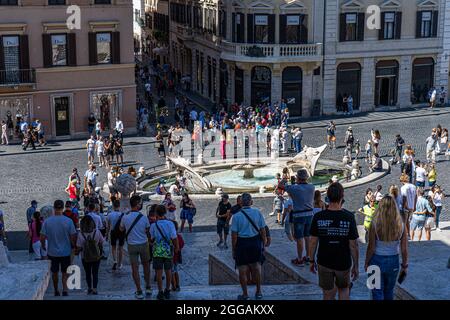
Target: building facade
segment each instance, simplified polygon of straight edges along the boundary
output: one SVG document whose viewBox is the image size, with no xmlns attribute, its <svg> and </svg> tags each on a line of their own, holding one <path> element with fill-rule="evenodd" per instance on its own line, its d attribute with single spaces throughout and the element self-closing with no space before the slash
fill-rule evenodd
<svg viewBox="0 0 450 320">
<path fill-rule="evenodd" d="M 0 120 L 11 120 L 15 127 L 20 116 L 29 122 L 39 118 L 43 124 L 47 138 L 71 138 L 84 137 L 88 135 L 87 119 L 92 112 L 100 122 L 103 130 L 107 132 L 114 127 L 116 117 L 121 117 L 128 133 L 136 131 L 136 89 L 134 75 L 133 32 L 132 25 L 132 0 L 0 0 Z M 70 29 L 66 22 L 69 16 L 66 12 L 69 5 L 78 5 L 81 10 L 81 29 Z"/>
<path fill-rule="evenodd" d="M 184 75 L 189 75 L 192 80 L 191 89 L 218 104 L 228 105 L 234 102 L 252 104 L 268 101 L 275 103 L 285 98 L 292 116 L 305 117 L 322 114 L 334 114 L 341 111 L 343 98 L 347 95 L 353 95 L 355 111 L 368 111 L 380 108 L 400 108 L 426 102 L 428 90 L 433 86 L 448 88 L 449 70 L 450 0 L 284 0 L 234 0 L 230 1 L 208 0 L 172 0 L 159 2 L 169 5 L 169 48 L 171 64 Z M 379 25 L 374 29 L 370 23 L 373 13 L 368 10 L 370 5 L 376 5 L 380 8 Z"/>
</svg>

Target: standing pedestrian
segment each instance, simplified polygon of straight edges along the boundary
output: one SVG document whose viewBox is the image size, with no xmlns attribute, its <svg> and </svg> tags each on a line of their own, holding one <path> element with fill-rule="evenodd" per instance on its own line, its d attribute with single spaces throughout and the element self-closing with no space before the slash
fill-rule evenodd
<svg viewBox="0 0 450 320">
<path fill-rule="evenodd" d="M 96 143 L 93 135 L 92 134 L 88 140 L 87 139 L 86 146 L 88 158 L 88 165 L 90 165 L 94 163 L 94 159 L 95 147 Z"/>
<path fill-rule="evenodd" d="M 35 211 L 33 215 L 33 220 L 29 227 L 28 235 L 32 242 L 32 245 L 36 260 L 40 260 L 46 258 L 47 254 L 46 250 L 43 250 L 41 246 L 40 238 L 40 234 L 44 220 L 41 216 L 39 211 Z"/>
<path fill-rule="evenodd" d="M 261 281 L 261 265 L 264 260 L 263 250 L 267 244 L 267 240 L 264 217 L 258 209 L 252 208 L 253 202 L 250 194 L 244 193 L 242 196 L 242 207 L 240 211 L 233 215 L 231 220 L 232 242 L 232 253 L 239 271 L 239 278 L 243 294 L 238 296 L 238 300 L 248 300 L 249 298 L 247 287 L 247 283 L 248 279 L 247 274 L 250 270 L 252 280 L 256 283 L 255 299 L 262 300 Z"/>
<path fill-rule="evenodd" d="M 95 223 L 91 216 L 86 216 L 81 220 L 80 229 L 81 229 L 77 239 L 76 248 L 77 254 L 81 253 L 82 264 L 85 272 L 88 289 L 87 294 L 98 295 L 97 289 L 99 277 L 99 270 L 103 248 L 104 239 L 99 230 L 95 227 Z"/>
<path fill-rule="evenodd" d="M 61 296 L 60 292 L 58 288 L 58 273 L 62 272 L 62 278 L 63 296 L 68 296 L 68 291 L 67 282 L 68 278 L 67 269 L 71 263 L 71 259 L 72 249 L 75 245 L 77 233 L 72 220 L 63 215 L 64 207 L 64 203 L 61 199 L 54 202 L 54 216 L 48 217 L 42 225 L 40 238 L 41 244 L 41 249 L 47 251 L 51 264 L 50 270 L 51 270 L 55 296 Z"/>
<path fill-rule="evenodd" d="M 2 119 L 1 126 L 1 144 L 8 145 L 9 143 L 7 131 L 8 130 L 7 125 L 7 123 L 3 120 Z"/>
<path fill-rule="evenodd" d="M 151 225 L 150 229 L 151 241 L 153 248 L 153 267 L 156 273 L 158 292 L 157 299 L 159 300 L 170 299 L 170 289 L 172 277 L 171 273 L 172 269 L 174 254 L 178 254 L 179 250 L 179 246 L 177 234 L 173 221 L 167 220 L 165 216 L 166 210 L 166 206 L 160 205 L 155 208 L 157 218 L 156 222 Z M 163 292 L 163 272 L 165 273 L 166 281 L 165 289 Z"/>
<path fill-rule="evenodd" d="M 96 119 L 93 113 L 90 113 L 89 117 L 88 118 L 88 132 L 90 136 L 93 134 L 96 122 Z"/>
<path fill-rule="evenodd" d="M 193 220 L 195 212 L 196 212 L 196 208 L 193 202 L 187 193 L 184 193 L 181 200 L 180 205 L 181 210 L 180 215 L 181 225 L 180 230 L 181 234 L 183 232 L 186 221 L 187 220 L 189 227 L 189 232 L 193 233 L 192 232 Z"/>
<path fill-rule="evenodd" d="M 432 132 L 431 136 L 429 136 L 426 140 L 426 151 L 427 159 L 428 163 L 435 163 L 436 157 L 436 152 L 437 138 L 436 129 L 433 129 Z"/>
<path fill-rule="evenodd" d="M 344 189 L 340 183 L 332 183 L 327 190 L 327 196 L 330 202 L 328 209 L 318 213 L 313 218 L 311 228 L 311 241 L 309 249 L 309 254 L 312 259 L 310 267 L 311 272 L 316 273 L 318 270 L 319 284 L 323 291 L 323 296 L 324 300 L 334 300 L 337 292 L 340 300 L 349 300 L 349 293 L 351 281 L 355 281 L 359 275 L 359 251 L 357 239 L 359 238 L 356 221 L 354 215 L 341 207 L 344 199 Z M 316 251 L 317 253 L 317 264 L 315 263 Z"/>
<path fill-rule="evenodd" d="M 386 196 L 380 203 L 375 217 L 369 232 L 369 238 L 365 262 L 365 271 L 367 272 L 369 266 L 378 266 L 381 272 L 380 277 L 380 287 L 371 290 L 372 300 L 394 300 L 394 289 L 396 285 L 400 265 L 399 258 L 400 251 L 402 256 L 401 272 L 406 274 L 408 266 L 408 236 L 402 219 L 398 210 L 396 200 L 391 196 Z"/>
<path fill-rule="evenodd" d="M 301 152 L 302 150 L 302 145 L 303 133 L 301 128 L 299 127 L 294 130 L 293 138 L 295 147 L 295 149 L 297 154 Z"/>
<path fill-rule="evenodd" d="M 417 191 L 417 201 L 414 213 L 413 213 L 410 225 L 410 238 L 413 242 L 415 234 L 415 230 L 418 229 L 419 231 L 418 238 L 421 242 L 423 228 L 425 227 L 425 223 L 427 219 L 427 215 L 433 211 L 429 203 L 428 199 L 424 197 L 424 191 L 421 187 Z"/>
<path fill-rule="evenodd" d="M 330 149 L 335 149 L 336 147 L 336 127 L 333 121 L 330 121 L 329 125 L 328 125 L 326 130 L 327 132 L 327 142 Z"/>
<path fill-rule="evenodd" d="M 150 259 L 149 246 L 149 235 L 150 226 L 149 221 L 140 211 L 142 208 L 142 198 L 139 196 L 131 196 L 130 203 L 131 211 L 122 218 L 120 225 L 120 230 L 125 233 L 125 238 L 128 245 L 128 253 L 132 269 L 132 275 L 136 288 L 135 297 L 138 299 L 144 299 L 139 272 L 139 259 L 143 267 L 144 277 L 146 287 L 145 292 L 146 296 L 151 296 L 152 293 L 150 281 L 150 267 L 149 263 Z"/>
<path fill-rule="evenodd" d="M 107 234 L 109 237 L 111 246 L 111 250 L 113 261 L 113 265 L 112 270 L 116 271 L 117 269 L 122 270 L 123 253 L 123 249 L 125 242 L 125 232 L 120 229 L 120 225 L 125 214 L 126 213 L 120 212 L 120 200 L 115 200 L 111 203 L 113 207 L 106 218 L 107 230 Z"/>
<path fill-rule="evenodd" d="M 308 255 L 308 251 L 310 236 L 310 229 L 313 216 L 315 187 L 314 185 L 308 183 L 309 175 L 306 169 L 301 169 L 297 172 L 296 179 L 296 184 L 286 186 L 285 190 L 289 195 L 293 202 L 293 209 L 291 215 L 291 220 L 293 224 L 293 229 L 294 239 L 296 240 L 297 248 L 297 257 L 291 261 L 295 266 L 303 266 L 309 263 L 310 259 Z M 303 256 L 303 251 L 305 251 L 305 256 Z"/>
<path fill-rule="evenodd" d="M 229 198 L 228 194 L 223 194 L 216 210 L 217 224 L 217 233 L 219 237 L 219 241 L 217 244 L 218 248 L 224 245 L 224 249 L 228 249 L 227 243 L 227 239 L 229 232 L 229 222 L 231 214 L 231 210 L 232 206 L 229 202 Z"/>
</svg>

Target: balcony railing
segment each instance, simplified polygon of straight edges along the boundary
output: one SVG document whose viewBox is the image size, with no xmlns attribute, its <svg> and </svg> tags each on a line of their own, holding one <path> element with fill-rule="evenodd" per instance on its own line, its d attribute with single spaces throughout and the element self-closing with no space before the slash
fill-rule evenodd
<svg viewBox="0 0 450 320">
<path fill-rule="evenodd" d="M 0 70 L 0 86 L 14 86 L 24 84 L 32 84 L 36 83 L 35 69 L 18 69 L 14 70 Z"/>
<path fill-rule="evenodd" d="M 322 43 L 310 44 L 250 44 L 232 43 L 224 41 L 223 40 L 222 45 L 226 57 L 233 58 L 233 60 L 263 59 L 280 59 L 305 58 L 305 60 L 314 60 L 322 58 Z"/>
</svg>

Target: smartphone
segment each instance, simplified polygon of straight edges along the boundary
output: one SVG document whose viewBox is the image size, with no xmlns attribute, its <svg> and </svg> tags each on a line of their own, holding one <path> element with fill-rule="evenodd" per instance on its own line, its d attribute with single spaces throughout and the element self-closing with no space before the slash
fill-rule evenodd
<svg viewBox="0 0 450 320">
<path fill-rule="evenodd" d="M 404 281 L 406 277 L 406 273 L 403 271 L 402 271 L 399 276 L 398 281 L 399 284 L 402 284 Z"/>
</svg>

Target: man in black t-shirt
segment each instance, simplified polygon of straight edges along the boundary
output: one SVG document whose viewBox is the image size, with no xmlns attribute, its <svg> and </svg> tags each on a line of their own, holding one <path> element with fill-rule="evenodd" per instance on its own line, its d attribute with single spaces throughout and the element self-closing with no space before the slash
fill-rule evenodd
<svg viewBox="0 0 450 320">
<path fill-rule="evenodd" d="M 317 262 L 319 278 L 319 286 L 323 289 L 324 300 L 334 300 L 338 290 L 339 300 L 349 300 L 349 289 L 351 281 L 355 281 L 359 275 L 359 252 L 357 240 L 359 237 L 355 218 L 352 213 L 341 208 L 344 196 L 344 189 L 340 183 L 333 183 L 328 188 L 327 193 L 330 203 L 328 209 L 318 213 L 314 216 L 311 227 L 310 257 L 314 259 L 317 250 Z M 316 273 L 316 263 L 311 263 L 311 272 Z"/>
<path fill-rule="evenodd" d="M 240 194 L 237 198 L 236 203 L 236 205 L 232 206 L 230 210 L 232 216 L 238 212 L 241 211 L 242 207 L 242 197 Z M 231 218 L 230 216 L 230 218 L 229 221 Z"/>
<path fill-rule="evenodd" d="M 217 223 L 217 232 L 219 236 L 219 241 L 217 245 L 219 248 L 224 243 L 224 249 L 228 249 L 227 242 L 227 237 L 229 233 L 229 221 L 231 214 L 230 214 L 232 205 L 229 202 L 229 197 L 227 194 L 223 194 L 222 199 L 219 204 L 216 210 L 216 217 L 218 218 Z"/>
</svg>

